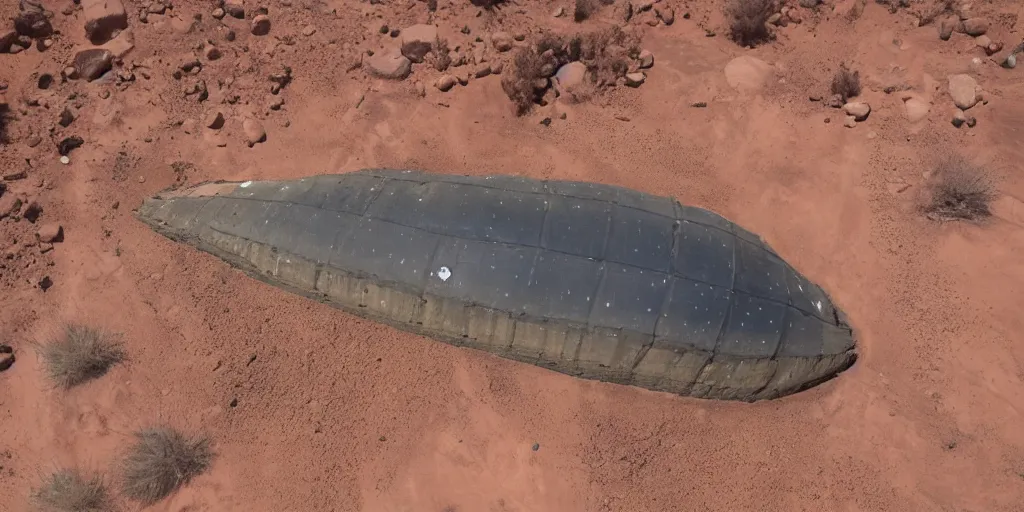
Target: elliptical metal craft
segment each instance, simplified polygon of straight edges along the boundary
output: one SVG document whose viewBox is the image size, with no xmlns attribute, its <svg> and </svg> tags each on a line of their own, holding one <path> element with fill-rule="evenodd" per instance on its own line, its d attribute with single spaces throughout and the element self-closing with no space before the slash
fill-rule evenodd
<svg viewBox="0 0 1024 512">
<path fill-rule="evenodd" d="M 781 259 L 759 237 L 712 212 L 624 188 L 581 182 L 544 181 L 508 176 L 473 177 L 390 170 L 367 170 L 295 180 L 208 183 L 146 199 L 137 216 L 161 234 L 215 255 L 260 280 L 405 330 L 584 378 L 615 382 L 695 397 L 752 401 L 788 395 L 829 379 L 851 366 L 857 358 L 853 333 L 827 294 Z"/>
</svg>

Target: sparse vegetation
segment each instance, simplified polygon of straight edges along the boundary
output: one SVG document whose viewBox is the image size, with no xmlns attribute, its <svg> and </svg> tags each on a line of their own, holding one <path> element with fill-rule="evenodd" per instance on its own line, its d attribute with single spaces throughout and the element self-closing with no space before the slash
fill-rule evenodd
<svg viewBox="0 0 1024 512">
<path fill-rule="evenodd" d="M 7 129 L 13 117 L 9 105 L 6 103 L 0 103 L 0 143 L 10 143 L 9 136 Z"/>
<path fill-rule="evenodd" d="M 571 62 L 579 61 L 586 66 L 587 72 L 583 83 L 580 87 L 582 95 L 588 97 L 596 93 L 600 88 L 613 85 L 628 72 L 631 59 L 638 58 L 640 51 L 640 38 L 634 34 L 624 31 L 617 26 L 564 37 L 549 33 L 542 34 L 533 47 L 520 49 L 513 57 L 510 71 L 502 77 L 502 88 L 515 105 L 518 116 L 530 111 L 533 105 L 541 101 L 549 86 L 548 78 L 562 66 Z"/>
<path fill-rule="evenodd" d="M 125 496 L 145 504 L 152 504 L 168 496 L 207 469 L 213 458 L 213 453 L 209 439 L 203 436 L 189 437 L 177 430 L 167 426 L 159 426 L 142 430 L 135 433 L 136 441 L 129 449 L 123 468 L 123 491 Z"/>
<path fill-rule="evenodd" d="M 446 39 L 439 39 L 436 44 L 436 47 L 433 53 L 435 57 L 434 64 L 435 69 L 442 72 L 448 69 L 451 64 L 452 60 L 450 56 L 450 50 Z"/>
<path fill-rule="evenodd" d="M 840 96 L 843 102 L 859 95 L 861 91 L 860 77 L 859 71 L 851 70 L 844 64 L 841 64 L 839 69 L 833 77 L 830 88 L 832 94 Z"/>
<path fill-rule="evenodd" d="M 726 16 L 731 19 L 729 26 L 729 38 L 741 46 L 753 47 L 770 41 L 775 37 L 768 25 L 769 18 L 778 11 L 776 0 L 730 0 L 725 12 Z"/>
<path fill-rule="evenodd" d="M 42 345 L 40 351 L 47 374 L 54 383 L 63 388 L 67 389 L 103 375 L 113 366 L 124 361 L 127 355 L 117 335 L 86 326 L 69 324 L 64 326 L 61 334 L 56 338 Z"/>
<path fill-rule="evenodd" d="M 902 8 L 906 8 L 910 6 L 910 0 L 876 0 L 876 3 L 880 5 L 886 6 L 891 13 L 895 13 Z"/>
<path fill-rule="evenodd" d="M 107 489 L 101 478 L 95 475 L 86 475 L 75 469 L 60 469 L 47 477 L 39 488 L 33 490 L 31 497 L 33 505 L 41 512 L 104 512 L 110 509 L 110 503 Z"/>
<path fill-rule="evenodd" d="M 997 197 L 993 177 L 986 169 L 974 165 L 961 156 L 945 157 L 934 170 L 924 210 L 929 217 L 938 220 L 977 220 L 991 215 L 990 204 Z"/>
</svg>

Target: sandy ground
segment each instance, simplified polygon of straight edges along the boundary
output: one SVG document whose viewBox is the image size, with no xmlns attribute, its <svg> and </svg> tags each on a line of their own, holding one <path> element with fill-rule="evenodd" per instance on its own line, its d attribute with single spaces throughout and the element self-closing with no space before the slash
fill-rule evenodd
<svg viewBox="0 0 1024 512">
<path fill-rule="evenodd" d="M 1 92 L 14 114 L 0 155 L 5 172 L 25 168 L 28 178 L 7 182 L 9 193 L 35 198 L 44 210 L 37 223 L 60 222 L 66 238 L 44 254 L 32 235 L 38 226 L 6 218 L 0 230 L 11 255 L 0 270 L 0 330 L 18 358 L 0 378 L 0 510 L 27 510 L 29 492 L 43 473 L 63 464 L 111 472 L 132 430 L 161 421 L 214 436 L 218 456 L 210 471 L 151 511 L 738 511 L 1024 511 L 1024 315 L 1024 215 L 1022 70 L 1000 68 L 964 33 L 941 42 L 935 24 L 918 28 L 915 17 L 871 3 L 851 22 L 848 2 L 800 10 L 804 22 L 779 29 L 777 42 L 750 50 L 728 41 L 719 4 L 677 3 L 675 24 L 650 26 L 650 11 L 633 23 L 656 60 L 641 88 L 620 87 L 591 103 L 547 106 L 517 118 L 495 75 L 443 92 L 432 86 L 439 73 L 422 64 L 403 82 L 371 78 L 364 68 L 346 70 L 357 52 L 391 40 L 377 29 L 430 21 L 426 3 L 397 1 L 374 5 L 348 0 L 268 0 L 271 35 L 250 36 L 247 20 L 211 19 L 212 3 L 177 0 L 169 14 L 138 21 L 141 4 L 129 3 L 135 80 L 60 81 L 60 73 L 85 41 L 81 8 L 62 15 L 65 4 L 44 1 L 61 33 L 52 49 L 0 55 Z M 749 404 L 697 400 L 577 379 L 425 339 L 357 318 L 256 282 L 214 258 L 155 235 L 131 215 L 143 198 L 173 184 L 215 179 L 288 178 L 367 167 L 411 168 L 465 174 L 506 173 L 624 185 L 714 210 L 760 234 L 796 268 L 830 292 L 858 332 L 861 360 L 836 380 L 786 399 Z M 29 343 L 51 335 L 62 321 L 81 322 L 124 333 L 132 362 L 68 393 L 51 388 Z M 957 150 L 1000 176 L 994 217 L 980 225 L 928 221 L 914 207 L 936 155 Z M 496 29 L 533 35 L 539 26 L 573 32 L 572 18 L 550 16 L 563 2 L 520 1 L 483 15 L 469 2 L 440 0 L 433 21 L 463 45 Z M 853 128 L 844 127 L 842 112 L 807 99 L 827 94 L 832 73 L 843 60 L 860 71 L 871 116 Z M 1009 1 L 979 2 L 971 9 L 993 21 L 988 36 L 1011 47 L 1024 38 L 1024 11 Z M 970 109 L 978 125 L 954 129 L 947 76 L 967 72 L 980 82 L 987 102 Z M 211 97 L 198 103 L 171 74 L 207 38 L 224 53 L 201 69 Z M 775 68 L 763 88 L 737 90 L 726 81 L 725 64 L 741 54 L 757 57 Z M 905 84 L 931 107 L 924 120 L 910 122 L 900 92 L 886 94 L 885 86 Z M 270 75 L 285 64 L 293 69 L 281 110 L 268 110 Z M 244 141 L 241 118 L 261 119 L 268 139 L 250 148 Z M 86 142 L 61 166 L 54 143 L 71 134 Z M 204 129 L 201 121 L 215 108 L 228 119 L 220 131 Z M 579 26 L 597 26 L 614 18 L 612 6 Z M 66 104 L 78 115 L 67 129 L 56 124 Z M 58 77 L 49 90 L 36 88 L 40 71 Z M 54 284 L 45 292 L 35 284 L 45 274 Z"/>
</svg>

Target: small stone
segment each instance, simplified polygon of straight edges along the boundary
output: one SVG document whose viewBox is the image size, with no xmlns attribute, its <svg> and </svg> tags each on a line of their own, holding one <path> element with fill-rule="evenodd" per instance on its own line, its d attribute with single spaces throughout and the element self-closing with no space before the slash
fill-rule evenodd
<svg viewBox="0 0 1024 512">
<path fill-rule="evenodd" d="M 950 39 L 952 34 L 960 21 L 952 17 L 946 17 L 941 20 L 938 29 L 940 40 L 946 41 Z"/>
<path fill-rule="evenodd" d="M 13 353 L 4 351 L 5 352 L 0 352 L 0 371 L 5 371 L 11 368 L 15 361 L 15 357 Z M 9 346 L 3 344 L 3 347 L 10 348 Z"/>
<path fill-rule="evenodd" d="M 560 6 L 553 12 L 552 16 L 556 18 L 557 18 L 561 17 L 565 15 L 565 8 Z"/>
<path fill-rule="evenodd" d="M 552 118 L 548 117 L 545 117 L 538 123 L 545 126 L 549 126 L 552 122 Z"/>
<path fill-rule="evenodd" d="M 311 25 L 304 27 L 301 32 L 304 36 L 308 37 L 313 35 L 316 33 L 317 29 Z"/>
<path fill-rule="evenodd" d="M 265 129 L 261 123 L 253 119 L 245 119 L 243 122 L 243 132 L 247 143 L 249 147 L 253 147 L 256 144 L 265 142 L 266 138 L 266 133 Z"/>
<path fill-rule="evenodd" d="M 977 46 L 986 49 L 993 43 L 990 37 L 986 35 L 982 35 L 977 37 L 976 37 L 974 41 Z"/>
<path fill-rule="evenodd" d="M 496 32 L 491 35 L 491 42 L 494 48 L 499 52 L 505 52 L 511 50 L 513 46 L 513 39 L 507 32 Z"/>
<path fill-rule="evenodd" d="M 844 126 L 850 128 L 852 128 L 856 126 L 857 122 L 855 117 L 851 115 L 847 115 L 844 121 Z"/>
<path fill-rule="evenodd" d="M 540 444 L 538 443 L 534 443 L 531 450 L 535 452 L 539 450 L 540 446 Z"/>
<path fill-rule="evenodd" d="M 965 124 L 967 120 L 967 116 L 964 111 L 958 109 L 954 113 L 951 121 L 954 127 L 958 128 Z"/>
<path fill-rule="evenodd" d="M 1006 57 L 1001 66 L 1008 69 L 1013 69 L 1016 65 L 1016 55 L 1012 53 Z"/>
<path fill-rule="evenodd" d="M 644 73 L 640 72 L 634 73 L 627 73 L 625 76 L 625 82 L 627 86 L 634 87 L 638 87 L 644 82 L 646 77 Z"/>
<path fill-rule="evenodd" d="M 63 241 L 63 237 L 64 235 L 62 225 L 52 223 L 41 226 L 36 233 L 37 240 L 44 243 L 58 243 Z"/>
<path fill-rule="evenodd" d="M 25 143 L 29 148 L 33 148 L 37 146 L 42 142 L 42 138 L 37 135 L 32 135 L 26 139 Z"/>
<path fill-rule="evenodd" d="M 268 106 L 270 110 L 276 111 L 281 109 L 285 102 L 283 97 L 279 96 L 272 96 Z"/>
<path fill-rule="evenodd" d="M 485 63 L 477 66 L 476 70 L 474 72 L 474 76 L 477 78 L 482 78 L 488 76 L 491 72 L 491 66 Z"/>
<path fill-rule="evenodd" d="M 147 6 L 146 12 L 152 14 L 158 14 L 163 15 L 166 11 L 166 6 L 158 2 L 150 4 L 148 8 Z"/>
<path fill-rule="evenodd" d="M 965 34 L 972 36 L 980 36 L 986 33 L 989 27 L 989 24 L 987 20 L 983 18 L 971 18 L 963 21 L 963 29 Z"/>
<path fill-rule="evenodd" d="M 799 4 L 801 7 L 811 9 L 816 7 L 820 2 L 820 0 L 799 0 Z"/>
<path fill-rule="evenodd" d="M 244 19 L 245 16 L 245 12 L 243 4 L 243 0 L 229 0 L 225 1 L 223 9 L 229 15 L 237 19 Z"/>
<path fill-rule="evenodd" d="M 222 52 L 215 46 L 210 45 L 206 47 L 204 53 L 207 60 L 212 61 L 219 59 L 222 55 Z"/>
<path fill-rule="evenodd" d="M 258 36 L 264 36 L 268 34 L 271 27 L 271 22 L 269 17 L 265 15 L 256 15 L 251 22 L 251 34 Z"/>
<path fill-rule="evenodd" d="M 496 74 L 494 75 L 500 74 L 502 73 L 504 64 L 501 61 L 491 62 L 491 74 Z"/>
<path fill-rule="evenodd" d="M 53 283 L 52 279 L 47 275 L 43 275 L 37 282 L 38 287 L 42 290 L 45 291 L 52 287 Z"/>
<path fill-rule="evenodd" d="M 674 10 L 670 7 L 666 6 L 660 3 L 654 6 L 654 9 L 657 16 L 665 25 L 671 25 L 674 21 Z"/>
<path fill-rule="evenodd" d="M 652 68 L 654 61 L 653 53 L 645 49 L 640 52 L 639 57 L 639 67 L 642 69 Z"/>
<path fill-rule="evenodd" d="M 230 30 L 225 33 L 225 40 L 229 42 L 230 42 L 234 41 L 236 37 L 236 33 L 232 30 Z"/>
<path fill-rule="evenodd" d="M 224 117 L 221 111 L 213 111 L 207 115 L 204 121 L 204 126 L 211 129 L 217 130 L 223 127 L 224 123 Z"/>
<path fill-rule="evenodd" d="M 109 50 L 92 48 L 79 51 L 76 55 L 74 61 L 74 66 L 77 70 L 79 75 L 87 81 L 91 81 L 99 77 L 111 69 L 113 59 L 113 55 Z"/>
<path fill-rule="evenodd" d="M 904 104 L 908 119 L 911 123 L 915 123 L 924 119 L 927 117 L 930 108 L 928 103 L 920 99 L 912 97 L 905 100 Z"/>
<path fill-rule="evenodd" d="M 211 14 L 213 18 L 218 19 L 222 19 L 225 15 L 225 10 L 221 8 L 217 8 L 213 10 L 212 14 Z"/>
<path fill-rule="evenodd" d="M 966 110 L 976 105 L 979 100 L 978 90 L 979 86 L 975 79 L 966 74 L 957 74 L 949 77 L 948 82 L 948 91 L 956 106 L 962 110 Z"/>
<path fill-rule="evenodd" d="M 235 408 L 237 407 L 239 402 L 237 398 L 232 398 L 232 399 L 229 404 L 229 405 L 231 408 Z"/>
<path fill-rule="evenodd" d="M 59 119 L 58 124 L 63 127 L 69 127 L 75 119 L 74 114 L 69 108 L 65 107 L 62 112 Z"/>
<path fill-rule="evenodd" d="M 431 52 L 437 43 L 438 39 L 437 27 L 425 24 L 416 24 L 402 31 L 401 53 L 413 63 L 421 63 L 427 53 Z"/>
<path fill-rule="evenodd" d="M 24 206 L 22 210 L 21 217 L 33 223 L 37 221 L 43 210 L 41 205 L 35 200 L 29 200 Z"/>
<path fill-rule="evenodd" d="M 60 163 L 66 165 L 70 164 L 70 159 L 68 156 L 64 155 L 59 158 Z"/>
<path fill-rule="evenodd" d="M 857 122 L 864 121 L 868 116 L 871 110 L 870 106 L 865 102 L 861 102 L 849 102 L 843 105 L 843 110 L 848 114 L 854 117 Z"/>
<path fill-rule="evenodd" d="M 397 50 L 377 52 L 372 56 L 365 59 L 364 63 L 367 68 L 369 73 L 380 78 L 398 80 L 406 79 L 411 72 L 411 61 Z"/>
<path fill-rule="evenodd" d="M 389 31 L 390 30 L 387 24 L 383 24 L 379 29 L 379 33 L 382 34 L 387 34 Z"/>
</svg>

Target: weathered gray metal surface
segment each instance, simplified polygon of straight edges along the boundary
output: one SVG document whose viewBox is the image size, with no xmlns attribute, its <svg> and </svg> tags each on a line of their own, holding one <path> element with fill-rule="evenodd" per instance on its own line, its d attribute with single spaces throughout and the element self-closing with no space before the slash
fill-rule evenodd
<svg viewBox="0 0 1024 512">
<path fill-rule="evenodd" d="M 138 216 L 160 233 L 221 257 L 261 280 L 404 329 L 574 375 L 706 398 L 753 400 L 783 396 L 825 381 L 852 365 L 856 357 L 853 335 L 826 293 L 787 264 L 755 235 L 709 211 L 680 205 L 677 201 L 617 187 L 587 183 L 544 181 L 505 176 L 475 177 L 430 174 L 414 171 L 369 170 L 297 180 L 207 184 L 146 200 Z"/>
</svg>

